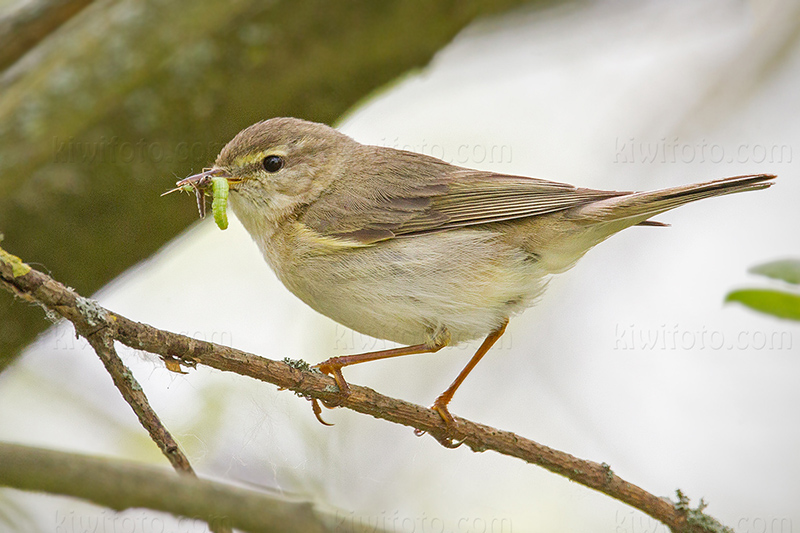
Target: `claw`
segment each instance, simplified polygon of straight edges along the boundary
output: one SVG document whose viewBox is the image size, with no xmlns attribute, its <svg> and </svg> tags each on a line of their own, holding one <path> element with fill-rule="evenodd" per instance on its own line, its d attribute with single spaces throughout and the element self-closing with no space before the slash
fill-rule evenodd
<svg viewBox="0 0 800 533">
<path fill-rule="evenodd" d="M 321 416 L 322 410 L 318 401 L 315 397 L 310 400 L 312 404 L 312 409 L 315 416 L 320 423 L 326 426 L 332 426 L 335 424 L 326 422 Z"/>
<path fill-rule="evenodd" d="M 450 449 L 455 449 L 461 446 L 465 442 L 466 438 L 459 441 L 455 441 L 448 437 L 444 437 L 440 438 L 436 437 L 436 440 L 444 447 Z"/>
<path fill-rule="evenodd" d="M 341 367 L 328 361 L 312 366 L 327 375 L 332 375 L 336 382 L 340 392 L 339 398 L 332 400 L 319 400 L 315 398 L 311 398 L 313 412 L 318 421 L 326 426 L 333 426 L 334 424 L 326 422 L 321 416 L 322 410 L 320 403 L 325 407 L 331 409 L 339 406 L 348 398 L 351 393 L 349 386 L 341 373 Z"/>
</svg>

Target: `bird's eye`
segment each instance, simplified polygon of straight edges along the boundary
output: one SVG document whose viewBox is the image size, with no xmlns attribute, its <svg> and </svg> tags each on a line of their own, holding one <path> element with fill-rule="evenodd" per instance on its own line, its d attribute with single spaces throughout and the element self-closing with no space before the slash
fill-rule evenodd
<svg viewBox="0 0 800 533">
<path fill-rule="evenodd" d="M 284 165 L 284 160 L 279 156 L 274 155 L 270 155 L 263 159 L 262 164 L 265 170 L 270 173 L 274 173 L 280 170 Z"/>
</svg>

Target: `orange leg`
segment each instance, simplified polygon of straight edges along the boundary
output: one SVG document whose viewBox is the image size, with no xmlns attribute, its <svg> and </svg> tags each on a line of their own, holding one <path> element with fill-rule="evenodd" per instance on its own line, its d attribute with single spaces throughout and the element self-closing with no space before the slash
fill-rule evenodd
<svg viewBox="0 0 800 533">
<path fill-rule="evenodd" d="M 350 393 L 350 389 L 340 370 L 346 366 L 366 362 L 408 355 L 437 352 L 448 344 L 447 337 L 436 338 L 432 345 L 421 344 L 385 350 L 345 356 L 333 357 L 314 366 L 324 373 L 330 375 L 334 378 L 341 393 L 341 399 L 336 403 L 322 402 L 327 407 L 337 407 Z"/>
<path fill-rule="evenodd" d="M 468 363 L 463 369 L 450 386 L 437 398 L 431 408 L 437 412 L 449 427 L 453 427 L 455 422 L 447 407 L 457 389 L 482 358 L 503 334 L 508 324 L 508 318 L 498 329 L 490 333 Z M 440 440 L 440 443 L 449 447 L 455 447 L 461 443 L 455 444 L 449 439 Z"/>
</svg>

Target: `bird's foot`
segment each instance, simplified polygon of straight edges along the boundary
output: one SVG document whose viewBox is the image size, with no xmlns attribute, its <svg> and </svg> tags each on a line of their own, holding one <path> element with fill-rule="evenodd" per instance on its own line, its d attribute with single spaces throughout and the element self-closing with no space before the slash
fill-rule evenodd
<svg viewBox="0 0 800 533">
<path fill-rule="evenodd" d="M 332 409 L 343 404 L 350 395 L 352 391 L 343 376 L 341 371 L 342 365 L 337 362 L 338 358 L 334 357 L 320 363 L 312 367 L 325 374 L 332 376 L 336 383 L 340 393 L 335 398 L 327 400 L 318 400 L 315 398 L 311 400 L 314 414 L 318 421 L 324 425 L 329 426 L 334 425 L 327 422 L 321 416 L 322 411 L 320 403 L 327 408 Z"/>
<path fill-rule="evenodd" d="M 439 396 L 431 407 L 433 411 L 437 412 L 444 422 L 445 427 L 443 431 L 435 433 L 431 432 L 431 436 L 433 437 L 443 446 L 450 449 L 454 449 L 460 446 L 466 439 L 462 437 L 457 430 L 456 423 L 452 415 L 449 411 L 447 407 L 449 400 Z M 418 436 L 423 436 L 426 432 L 417 428 L 414 432 Z"/>
</svg>

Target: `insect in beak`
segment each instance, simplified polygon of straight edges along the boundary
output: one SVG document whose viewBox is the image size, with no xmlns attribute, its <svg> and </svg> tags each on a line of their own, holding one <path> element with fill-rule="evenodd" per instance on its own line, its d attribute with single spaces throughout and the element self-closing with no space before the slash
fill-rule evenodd
<svg viewBox="0 0 800 533">
<path fill-rule="evenodd" d="M 177 191 L 194 192 L 196 196 L 198 211 L 201 219 L 205 217 L 206 212 L 205 191 L 212 186 L 212 178 L 223 178 L 230 179 L 225 170 L 218 168 L 207 168 L 200 173 L 188 177 L 176 182 L 176 187 L 162 194 L 161 197 Z"/>
</svg>

